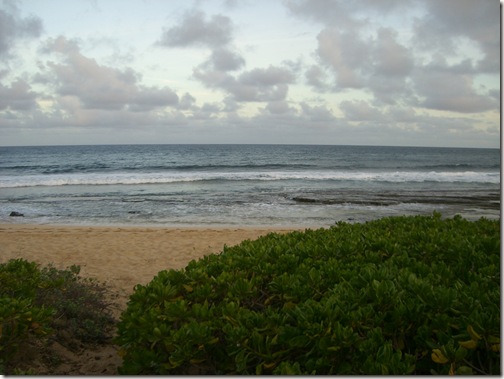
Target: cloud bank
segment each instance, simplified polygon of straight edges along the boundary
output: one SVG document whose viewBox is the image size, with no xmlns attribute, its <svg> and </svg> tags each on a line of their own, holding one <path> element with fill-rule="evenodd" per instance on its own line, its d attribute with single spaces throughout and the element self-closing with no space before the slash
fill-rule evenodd
<svg viewBox="0 0 504 379">
<path fill-rule="evenodd" d="M 165 14 L 154 23 L 146 22 L 158 15 L 141 1 L 129 0 L 133 19 L 108 11 L 110 4 L 99 2 L 88 14 L 89 20 L 101 15 L 111 23 L 93 30 L 65 32 L 46 23 L 47 15 L 30 8 L 30 4 L 4 1 L 0 7 L 0 144 L 107 143 L 296 143 L 467 146 L 498 147 L 500 139 L 500 3 L 495 0 L 333 0 L 289 0 L 267 4 L 242 1 L 185 3 L 177 1 L 163 7 Z M 138 22 L 130 40 L 109 29 L 123 16 L 123 26 Z M 266 20 L 274 20 L 268 38 L 255 42 L 255 35 L 267 35 Z M 69 8 L 62 9 L 62 17 L 68 16 Z"/>
</svg>

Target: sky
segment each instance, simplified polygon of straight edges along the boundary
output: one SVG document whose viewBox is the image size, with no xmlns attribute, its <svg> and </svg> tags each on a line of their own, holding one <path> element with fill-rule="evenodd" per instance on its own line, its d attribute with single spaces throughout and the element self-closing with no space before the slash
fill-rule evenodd
<svg viewBox="0 0 504 379">
<path fill-rule="evenodd" d="M 473 147 L 500 148 L 500 4 L 498 0 L 74 0 L 0 0 L 0 146 L 159 143 L 239 143 Z"/>
</svg>

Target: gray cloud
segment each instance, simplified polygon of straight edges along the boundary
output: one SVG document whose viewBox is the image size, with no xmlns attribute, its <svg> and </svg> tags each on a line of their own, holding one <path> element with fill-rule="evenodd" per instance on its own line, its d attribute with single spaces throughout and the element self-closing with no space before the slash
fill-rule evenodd
<svg viewBox="0 0 504 379">
<path fill-rule="evenodd" d="M 0 56 L 4 56 L 8 54 L 11 48 L 16 41 L 26 38 L 34 38 L 40 36 L 42 29 L 42 21 L 36 17 L 28 17 L 24 18 L 20 17 L 19 12 L 14 3 L 10 1 L 4 1 L 2 5 L 5 9 L 0 9 Z"/>
<path fill-rule="evenodd" d="M 321 31 L 317 37 L 318 43 L 317 54 L 323 64 L 331 68 L 336 78 L 336 87 L 345 88 L 358 88 L 362 87 L 362 70 L 366 64 L 369 64 L 368 58 L 369 46 L 354 33 L 342 32 L 335 28 L 326 28 Z"/>
<path fill-rule="evenodd" d="M 334 115 L 330 109 L 323 105 L 317 106 L 311 106 L 305 102 L 301 102 L 300 104 L 302 111 L 302 117 L 307 119 L 313 122 L 328 122 L 333 121 L 336 119 Z"/>
<path fill-rule="evenodd" d="M 373 120 L 377 121 L 381 119 L 383 115 L 379 110 L 371 106 L 367 101 L 360 100 L 358 101 L 344 101 L 340 103 L 340 109 L 344 112 L 347 119 L 351 121 L 368 121 Z"/>
<path fill-rule="evenodd" d="M 335 26 L 345 29 L 359 27 L 365 23 L 363 21 L 359 21 L 352 17 L 351 14 L 354 8 L 356 1 L 332 1 L 329 7 L 326 0 L 287 0 L 285 3 L 288 9 L 292 14 L 301 18 L 323 23 L 323 24 Z"/>
<path fill-rule="evenodd" d="M 310 43 L 305 36 L 312 36 L 311 47 L 295 56 L 270 57 L 277 63 L 260 67 L 250 66 L 262 49 L 249 49 L 252 34 L 240 35 L 237 22 L 242 20 L 244 2 L 233 0 L 218 4 L 225 13 L 212 15 L 216 7 L 201 1 L 191 3 L 203 11 L 193 9 L 169 25 L 160 26 L 152 40 L 158 38 L 156 49 L 139 47 L 132 41 L 116 46 L 112 38 L 105 43 L 100 34 L 81 33 L 79 42 L 62 38 L 52 39 L 41 48 L 35 62 L 29 61 L 34 43 L 19 49 L 20 43 L 41 35 L 42 21 L 18 11 L 13 2 L 4 1 L 0 7 L 0 57 L 4 57 L 6 70 L 0 71 L 0 122 L 2 143 L 25 143 L 27 134 L 47 132 L 45 142 L 51 143 L 52 130 L 87 135 L 90 142 L 107 137 L 114 143 L 117 136 L 129 140 L 151 142 L 231 142 L 421 144 L 494 146 L 499 136 L 498 121 L 500 90 L 498 75 L 500 57 L 499 34 L 499 8 L 497 0 L 285 0 L 281 2 L 298 20 L 299 32 L 286 29 L 304 44 Z M 198 48 L 202 57 L 177 78 L 163 63 L 162 53 L 180 53 L 179 48 Z M 150 59 L 151 64 L 145 71 L 145 80 L 171 81 L 180 88 L 180 97 L 170 87 L 143 85 L 140 69 Z M 192 77 L 203 90 L 191 83 L 184 89 L 184 81 L 192 70 Z M 255 22 L 251 20 L 244 23 L 244 31 L 254 33 Z M 30 54 L 14 58 L 20 67 L 13 68 L 10 53 Z M 295 87 L 298 77 L 311 88 Z M 472 117 L 476 112 L 489 112 L 482 117 Z M 126 129 L 129 133 L 113 133 L 117 128 Z M 435 112 L 429 110 L 455 112 L 459 115 Z M 208 95 L 208 89 L 216 92 L 214 97 Z M 195 87 L 193 94 L 185 91 Z"/>
<path fill-rule="evenodd" d="M 377 33 L 377 37 L 372 46 L 371 59 L 373 62 L 374 74 L 381 75 L 388 77 L 403 77 L 409 75 L 414 66 L 414 59 L 410 50 L 397 42 L 397 32 L 390 28 L 380 28 Z"/>
<path fill-rule="evenodd" d="M 185 110 L 187 110 L 194 106 L 194 104 L 196 101 L 196 100 L 193 96 L 188 93 L 185 93 L 180 99 L 178 107 L 178 109 Z"/>
<path fill-rule="evenodd" d="M 215 48 L 212 52 L 210 59 L 214 69 L 220 71 L 232 71 L 241 69 L 245 64 L 245 59 L 238 53 L 227 48 Z"/>
<path fill-rule="evenodd" d="M 215 118 L 217 114 L 221 113 L 221 105 L 217 103 L 205 103 L 200 107 L 193 107 L 193 111 L 189 118 L 189 119 L 194 120 L 209 120 Z"/>
<path fill-rule="evenodd" d="M 18 79 L 9 86 L 0 85 L 0 110 L 8 109 L 18 111 L 25 111 L 33 109 L 36 107 L 36 99 L 37 95 L 31 89 L 30 85 L 25 80 Z"/>
<path fill-rule="evenodd" d="M 233 26 L 231 19 L 225 16 L 219 15 L 214 15 L 208 20 L 203 12 L 194 10 L 185 14 L 180 24 L 164 30 L 158 43 L 163 46 L 170 47 L 187 47 L 194 46 L 217 47 L 225 45 L 230 42 L 232 38 Z"/>
<path fill-rule="evenodd" d="M 328 74 L 321 66 L 317 65 L 312 65 L 306 70 L 305 75 L 306 80 L 308 84 L 318 91 L 323 92 L 330 90 L 330 86 L 328 84 Z"/>
<path fill-rule="evenodd" d="M 143 87 L 138 84 L 138 74 L 130 69 L 121 70 L 99 65 L 94 59 L 87 58 L 81 54 L 75 42 L 69 41 L 62 37 L 60 37 L 48 44 L 45 51 L 53 51 L 63 54 L 65 59 L 63 64 L 49 62 L 48 65 L 55 76 L 58 94 L 62 96 L 76 96 L 85 108 L 117 110 L 127 106 L 134 111 L 148 111 L 156 108 L 177 105 L 178 97 L 175 92 L 168 88 Z"/>
<path fill-rule="evenodd" d="M 159 88 L 151 87 L 137 86 L 133 92 L 134 94 L 129 106 L 131 110 L 145 112 L 157 108 L 163 108 L 167 106 L 177 106 L 179 99 L 176 93 L 172 90 L 168 88 Z"/>
<path fill-rule="evenodd" d="M 414 1 L 408 0 L 360 0 L 356 1 L 342 0 L 331 0 L 329 5 L 327 0 L 286 0 L 285 4 L 288 10 L 294 15 L 298 17 L 323 24 L 335 28 L 343 30 L 356 30 L 364 26 L 369 22 L 368 17 L 376 17 L 396 12 L 400 12 L 411 7 Z"/>
<path fill-rule="evenodd" d="M 291 70 L 284 67 L 270 66 L 266 68 L 258 68 L 242 72 L 238 75 L 232 75 L 228 72 L 241 70 L 245 65 L 245 58 L 231 46 L 234 26 L 229 18 L 221 15 L 214 15 L 209 20 L 203 12 L 193 11 L 185 14 L 179 25 L 174 26 L 164 31 L 160 44 L 167 47 L 179 47 L 200 46 L 211 48 L 211 56 L 201 64 L 193 69 L 193 77 L 200 81 L 208 87 L 217 90 L 222 90 L 236 102 L 248 102 L 252 101 L 267 102 L 284 100 L 288 91 L 288 84 L 295 82 L 295 77 Z M 236 103 L 230 107 L 235 110 Z M 223 110 L 230 109 L 227 104 Z"/>
<path fill-rule="evenodd" d="M 245 60 L 239 53 L 228 47 L 217 47 L 213 48 L 211 53 L 207 60 L 200 64 L 197 69 L 201 71 L 214 71 L 223 73 L 227 71 L 235 71 L 239 70 L 245 66 Z"/>
<path fill-rule="evenodd" d="M 426 108 L 464 113 L 472 113 L 481 112 L 498 109 L 498 103 L 491 93 L 481 94 L 475 90 L 473 80 L 470 75 L 462 75 L 448 71 L 443 71 L 431 70 L 425 68 L 414 75 L 414 86 L 417 92 L 422 99 L 420 105 Z"/>
<path fill-rule="evenodd" d="M 389 28 L 379 28 L 376 38 L 363 39 L 357 34 L 347 33 L 334 28 L 325 28 L 318 35 L 318 48 L 316 52 L 323 67 L 311 66 L 305 73 L 308 83 L 313 86 L 319 91 L 340 91 L 346 89 L 366 89 L 374 94 L 377 103 L 393 104 L 400 100 L 413 97 L 407 79 L 414 68 L 414 58 L 411 51 L 397 41 L 397 33 Z M 332 73 L 329 77 L 327 69 Z"/>
<path fill-rule="evenodd" d="M 500 4 L 498 0 L 425 0 L 427 15 L 415 23 L 415 42 L 425 49 L 440 51 L 444 54 L 455 53 L 463 37 L 467 38 L 478 45 L 484 55 L 483 59 L 478 62 L 478 68 L 485 72 L 499 72 L 500 66 L 499 43 L 500 27 Z"/>
<path fill-rule="evenodd" d="M 239 78 L 239 82 L 246 85 L 256 85 L 262 87 L 272 86 L 282 84 L 286 84 L 294 82 L 295 78 L 289 70 L 285 68 L 272 66 L 271 65 L 265 69 L 258 68 L 241 74 Z"/>
<path fill-rule="evenodd" d="M 318 22 L 325 25 L 317 36 L 318 45 L 315 54 L 319 64 L 309 66 L 305 72 L 306 82 L 319 92 L 337 92 L 348 89 L 360 89 L 374 95 L 373 104 L 378 105 L 406 104 L 465 113 L 479 112 L 497 108 L 496 102 L 492 98 L 492 93 L 476 92 L 473 86 L 474 76 L 483 73 L 497 72 L 499 57 L 499 11 L 498 2 L 489 0 L 478 2 L 468 0 L 374 1 L 369 0 L 351 1 L 333 1 L 329 7 L 325 0 L 288 0 L 286 4 L 291 13 L 297 17 Z M 380 26 L 381 16 L 408 11 L 406 5 L 424 11 L 425 15 L 417 19 L 411 29 L 414 36 L 412 40 L 399 42 L 401 35 L 391 26 Z M 484 56 L 480 61 L 474 62 L 458 47 L 464 38 L 476 44 Z M 375 35 L 363 34 L 366 19 L 378 25 Z M 446 58 L 450 57 L 459 57 L 449 64 Z"/>
<path fill-rule="evenodd" d="M 276 115 L 280 115 L 291 114 L 293 115 L 297 113 L 295 109 L 292 107 L 290 107 L 288 102 L 284 100 L 279 100 L 281 101 L 272 101 L 268 103 L 265 109 L 269 114 Z"/>
<path fill-rule="evenodd" d="M 193 76 L 210 88 L 223 90 L 232 96 L 235 101 L 242 102 L 248 102 L 255 101 L 264 102 L 285 100 L 288 90 L 288 84 L 293 83 L 295 78 L 291 71 L 286 68 L 273 66 L 266 68 L 257 68 L 250 71 L 246 71 L 235 77 L 225 72 L 195 69 L 193 73 Z"/>
</svg>

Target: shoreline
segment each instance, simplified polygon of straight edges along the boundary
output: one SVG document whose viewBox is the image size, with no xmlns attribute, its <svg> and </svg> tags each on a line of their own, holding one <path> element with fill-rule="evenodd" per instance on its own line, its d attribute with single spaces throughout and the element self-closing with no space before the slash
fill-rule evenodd
<svg viewBox="0 0 504 379">
<path fill-rule="evenodd" d="M 183 230 L 269 230 L 273 231 L 278 230 L 282 231 L 289 230 L 298 230 L 328 228 L 336 224 L 336 220 L 332 225 L 317 225 L 313 224 L 299 225 L 251 225 L 219 224 L 164 224 L 160 225 L 156 224 L 123 224 L 119 223 L 99 224 L 81 224 L 77 223 L 73 224 L 69 223 L 65 224 L 52 223 L 16 222 L 0 222 L 0 230 L 5 229 L 42 229 L 46 228 L 77 229 L 121 229 L 134 231 L 138 229 L 157 230 L 174 230 L 178 229 Z"/>
</svg>

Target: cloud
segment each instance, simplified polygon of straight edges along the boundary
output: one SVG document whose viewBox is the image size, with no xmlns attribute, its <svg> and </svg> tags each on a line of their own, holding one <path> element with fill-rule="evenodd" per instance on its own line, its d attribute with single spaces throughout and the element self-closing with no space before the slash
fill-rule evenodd
<svg viewBox="0 0 504 379">
<path fill-rule="evenodd" d="M 196 100 L 193 96 L 188 93 L 185 93 L 180 99 L 178 107 L 178 109 L 182 110 L 186 110 L 191 109 L 194 105 L 196 101 Z"/>
<path fill-rule="evenodd" d="M 324 92 L 330 91 L 335 92 L 350 89 L 356 89 L 365 90 L 373 94 L 377 103 L 394 104 L 399 101 L 412 98 L 412 92 L 408 85 L 408 79 L 414 68 L 414 58 L 411 51 L 397 41 L 397 33 L 391 28 L 381 28 L 377 30 L 376 37 L 364 39 L 356 33 L 348 33 L 335 28 L 324 28 L 317 36 L 318 46 L 316 54 L 322 66 L 313 65 L 309 67 L 305 74 L 308 84 L 312 85 L 317 91 Z"/>
<path fill-rule="evenodd" d="M 245 59 L 238 53 L 227 48 L 220 48 L 220 47 L 213 50 L 209 61 L 210 61 L 214 69 L 220 71 L 233 71 L 241 69 L 245 64 Z"/>
<path fill-rule="evenodd" d="M 496 0 L 330 0 L 283 0 L 275 5 L 230 0 L 211 3 L 200 1 L 170 7 L 174 9 L 191 9 L 170 23 L 161 23 L 162 15 L 138 14 L 138 19 L 113 16 L 132 26 L 134 38 L 119 41 L 123 34 L 101 35 L 120 26 L 112 21 L 105 29 L 79 31 L 78 26 L 54 32 L 56 25 L 52 25 L 47 40 L 36 40 L 42 34 L 42 20 L 29 16 L 31 4 L 0 1 L 0 57 L 4 58 L 0 73 L 0 137 L 1 143 L 21 143 L 32 133 L 46 134 L 48 142 L 62 131 L 101 138 L 106 130 L 112 143 L 118 134 L 123 139 L 143 137 L 132 141 L 165 142 L 231 142 L 425 144 L 471 145 L 473 137 L 475 144 L 494 146 L 499 134 L 500 69 L 499 8 Z M 279 46 L 277 57 L 272 49 L 279 43 L 287 44 L 293 41 L 300 46 Z M 132 9 L 143 9 L 145 3 L 135 1 Z M 250 48 L 256 39 L 265 42 L 263 46 Z M 281 18 L 285 9 L 295 22 Z M 258 12 L 264 12 L 264 20 L 256 24 Z M 169 82 L 181 89 L 176 91 L 162 83 Z M 194 63 L 187 65 L 186 59 L 195 57 Z M 129 133 L 113 133 L 126 128 Z"/>
<path fill-rule="evenodd" d="M 376 39 L 372 45 L 371 57 L 374 74 L 389 77 L 403 77 L 409 75 L 414 66 L 414 59 L 410 50 L 397 42 L 397 32 L 390 28 L 381 28 L 377 31 L 377 35 Z"/>
<path fill-rule="evenodd" d="M 18 79 L 9 86 L 5 86 L 0 83 L 0 111 L 7 109 L 18 111 L 27 111 L 36 108 L 36 100 L 37 94 L 32 91 L 30 85 L 25 81 L 21 79 Z"/>
<path fill-rule="evenodd" d="M 334 115 L 330 109 L 323 105 L 317 106 L 311 106 L 305 102 L 301 102 L 300 104 L 302 111 L 302 117 L 316 123 L 323 122 L 328 122 L 333 121 L 336 119 Z"/>
<path fill-rule="evenodd" d="M 486 0 L 482 1 L 466 0 L 425 0 L 426 16 L 416 21 L 414 29 L 416 37 L 415 42 L 425 49 L 441 52 L 445 55 L 457 53 L 462 39 L 466 38 L 477 45 L 483 54 L 483 58 L 478 63 L 478 68 L 483 71 L 497 73 L 500 68 L 500 47 L 499 43 L 500 27 L 500 1 Z"/>
<path fill-rule="evenodd" d="M 312 65 L 305 71 L 305 76 L 307 84 L 313 87 L 316 91 L 324 92 L 330 90 L 331 86 L 328 85 L 328 74 L 325 69 L 318 65 Z"/>
<path fill-rule="evenodd" d="M 346 118 L 350 121 L 369 121 L 373 120 L 376 121 L 382 118 L 382 113 L 377 109 L 371 106 L 367 101 L 360 100 L 358 101 L 344 101 L 340 103 L 340 108 L 344 113 Z"/>
<path fill-rule="evenodd" d="M 238 102 L 259 102 L 280 101 L 285 99 L 288 91 L 288 84 L 295 82 L 295 77 L 289 69 L 275 66 L 270 66 L 266 68 L 258 68 L 241 73 L 238 77 L 219 71 L 207 71 L 199 69 L 195 69 L 193 73 L 194 77 L 201 81 L 207 86 L 214 89 L 224 90 L 228 94 L 232 95 L 233 99 Z"/>
<path fill-rule="evenodd" d="M 207 47 L 211 49 L 211 54 L 205 61 L 193 69 L 193 77 L 200 81 L 206 86 L 215 90 L 223 90 L 228 101 L 223 110 L 237 109 L 237 102 L 269 102 L 282 101 L 286 98 L 289 84 L 295 82 L 295 76 L 292 71 L 284 67 L 270 66 L 266 68 L 256 68 L 233 75 L 229 72 L 238 71 L 244 68 L 246 63 L 244 58 L 236 49 L 232 47 L 234 26 L 230 18 L 220 15 L 215 15 L 209 18 L 201 11 L 194 10 L 185 14 L 179 24 L 164 30 L 161 40 L 159 44 L 166 47 Z"/>
<path fill-rule="evenodd" d="M 379 28 L 376 38 L 364 40 L 358 34 L 343 32 L 336 28 L 324 28 L 317 36 L 318 46 L 316 53 L 322 65 L 332 70 L 335 80 L 334 89 L 371 87 L 373 92 L 373 78 L 384 77 L 388 80 L 395 78 L 404 78 L 411 72 L 414 66 L 414 61 L 411 51 L 397 42 L 397 33 L 389 28 Z M 312 66 L 306 73 L 309 83 L 319 88 L 325 87 L 324 81 L 327 75 L 323 69 Z"/>
<path fill-rule="evenodd" d="M 356 34 L 343 32 L 335 28 L 326 28 L 321 31 L 317 37 L 318 47 L 316 52 L 322 63 L 333 70 L 335 77 L 335 86 L 341 88 L 358 88 L 362 87 L 363 66 L 367 60 L 369 46 L 363 41 Z"/>
<path fill-rule="evenodd" d="M 235 71 L 239 70 L 245 66 L 245 60 L 239 53 L 228 47 L 217 47 L 212 50 L 211 54 L 206 61 L 205 61 L 198 66 L 198 70 L 207 71 L 214 71 L 223 73 L 227 71 Z"/>
<path fill-rule="evenodd" d="M 216 117 L 221 111 L 221 105 L 218 103 L 205 103 L 200 107 L 193 107 L 193 112 L 187 117 L 191 120 L 203 120 L 203 121 L 212 119 Z"/>
<path fill-rule="evenodd" d="M 340 0 L 331 0 L 330 4 L 325 0 L 286 0 L 285 5 L 292 15 L 304 19 L 320 23 L 327 26 L 342 30 L 352 31 L 356 31 L 378 18 L 393 13 L 399 14 L 413 5 L 415 1 L 407 0 L 360 0 L 356 1 Z"/>
<path fill-rule="evenodd" d="M 245 85 L 256 85 L 262 87 L 273 86 L 275 85 L 292 83 L 295 79 L 292 73 L 288 70 L 284 68 L 272 66 L 271 65 L 265 69 L 257 68 L 250 71 L 244 73 L 240 75 L 239 82 Z"/>
<path fill-rule="evenodd" d="M 417 73 L 414 77 L 414 85 L 417 92 L 422 99 L 420 105 L 426 108 L 463 113 L 475 113 L 498 109 L 498 103 L 491 93 L 483 94 L 478 94 L 474 88 L 473 78 L 469 75 L 462 75 L 448 71 L 430 70 L 426 68 Z"/>
<path fill-rule="evenodd" d="M 28 17 L 24 18 L 20 17 L 18 9 L 16 7 L 14 2 L 8 1 L 4 1 L 3 4 L 4 9 L 0 9 L 0 56 L 6 56 L 17 41 L 22 39 L 39 37 L 43 29 L 41 20 L 36 17 Z"/>
<path fill-rule="evenodd" d="M 233 24 L 230 18 L 220 15 L 214 15 L 208 20 L 203 12 L 194 9 L 193 11 L 186 13 L 179 24 L 164 30 L 158 44 L 167 47 L 190 47 L 194 46 L 199 47 L 201 46 L 214 48 L 225 45 L 232 40 Z"/>
<path fill-rule="evenodd" d="M 359 21 L 352 17 L 351 13 L 353 8 L 357 2 L 353 1 L 332 1 L 329 7 L 327 1 L 328 0 L 287 0 L 285 3 L 288 10 L 294 15 L 301 18 L 322 23 L 328 25 L 337 25 L 338 28 L 347 29 L 357 28 L 365 22 Z"/>
<path fill-rule="evenodd" d="M 336 93 L 347 90 L 359 91 L 373 95 L 373 105 L 396 105 L 419 106 L 431 109 L 465 113 L 483 112 L 497 107 L 492 90 L 478 92 L 473 88 L 476 75 L 486 73 L 497 73 L 499 58 L 499 7 L 496 1 L 449 0 L 399 1 L 379 1 L 363 0 L 350 2 L 334 0 L 329 7 L 325 0 L 288 0 L 286 4 L 291 13 L 299 18 L 319 22 L 323 26 L 317 36 L 317 47 L 314 54 L 318 64 L 309 65 L 305 72 L 306 82 L 318 92 L 331 92 Z M 482 57 L 478 58 L 461 48 L 464 41 L 469 41 L 479 48 Z M 403 19 L 402 29 L 396 29 L 402 24 L 380 24 L 390 15 Z M 408 17 L 415 22 L 406 23 Z M 342 108 L 349 107 L 347 102 Z"/>
<path fill-rule="evenodd" d="M 64 58 L 63 64 L 49 62 L 48 66 L 55 77 L 57 92 L 60 96 L 75 96 L 86 109 L 99 109 L 118 110 L 128 106 L 131 111 L 147 111 L 157 108 L 177 105 L 178 97 L 175 92 L 166 87 L 162 88 L 146 87 L 142 86 L 138 83 L 139 75 L 131 69 L 122 70 L 100 65 L 93 59 L 83 56 L 80 52 L 77 44 L 62 37 L 58 37 L 47 45 L 46 50 L 62 54 Z"/>
<path fill-rule="evenodd" d="M 296 109 L 290 106 L 288 102 L 284 100 L 279 100 L 281 101 L 272 101 L 268 103 L 264 110 L 266 110 L 269 114 L 274 115 L 296 115 L 297 113 Z"/>
</svg>

